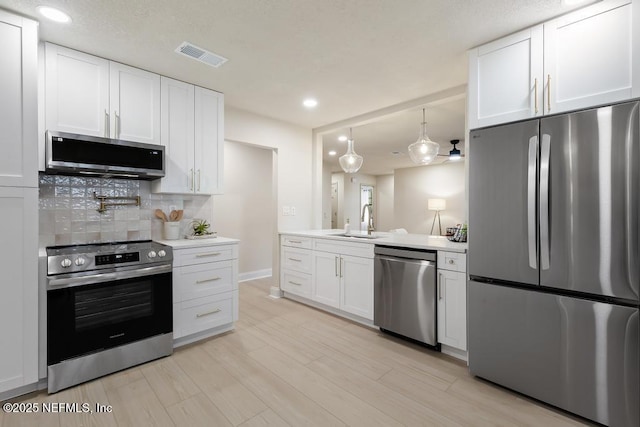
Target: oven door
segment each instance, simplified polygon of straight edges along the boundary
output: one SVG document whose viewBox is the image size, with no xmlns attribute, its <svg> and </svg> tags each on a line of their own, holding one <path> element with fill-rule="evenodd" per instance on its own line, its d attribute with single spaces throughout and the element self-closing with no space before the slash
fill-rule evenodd
<svg viewBox="0 0 640 427">
<path fill-rule="evenodd" d="M 172 332 L 172 274 L 170 265 L 150 267 L 142 269 L 95 274 L 83 277 L 49 278 L 47 294 L 48 365 L 52 365 L 64 360 L 115 347 L 158 335 Z"/>
</svg>

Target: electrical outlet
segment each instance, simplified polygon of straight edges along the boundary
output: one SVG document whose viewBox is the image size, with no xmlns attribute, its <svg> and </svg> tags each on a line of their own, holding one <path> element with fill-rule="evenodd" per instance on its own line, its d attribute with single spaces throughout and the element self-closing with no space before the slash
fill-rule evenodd
<svg viewBox="0 0 640 427">
<path fill-rule="evenodd" d="M 291 215 L 291 208 L 288 206 L 283 206 L 283 216 L 287 216 Z"/>
<path fill-rule="evenodd" d="M 296 214 L 296 208 L 297 207 L 293 206 L 291 207 L 290 208 L 290 215 L 295 216 Z"/>
</svg>

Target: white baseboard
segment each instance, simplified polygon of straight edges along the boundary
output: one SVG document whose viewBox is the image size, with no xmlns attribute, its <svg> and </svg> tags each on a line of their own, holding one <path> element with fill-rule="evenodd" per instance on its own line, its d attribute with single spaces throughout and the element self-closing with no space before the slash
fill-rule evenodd
<svg viewBox="0 0 640 427">
<path fill-rule="evenodd" d="M 272 269 L 270 268 L 268 269 L 258 270 L 249 272 L 239 273 L 238 276 L 238 281 L 241 282 L 262 278 L 271 277 L 272 275 Z"/>
</svg>

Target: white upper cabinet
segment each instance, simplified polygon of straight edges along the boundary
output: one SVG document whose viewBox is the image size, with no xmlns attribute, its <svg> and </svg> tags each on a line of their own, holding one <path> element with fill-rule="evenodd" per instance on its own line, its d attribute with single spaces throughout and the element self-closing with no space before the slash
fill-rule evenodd
<svg viewBox="0 0 640 427">
<path fill-rule="evenodd" d="M 152 73 L 52 44 L 45 43 L 45 103 L 46 130 L 51 130 L 103 137 L 108 137 L 146 143 L 160 143 L 160 76 Z"/>
<path fill-rule="evenodd" d="M 640 12 L 633 10 L 632 0 L 606 0 L 584 8 L 537 26 L 471 50 L 469 54 L 468 122 L 471 129 L 548 114 L 552 114 L 625 100 L 640 95 L 640 60 L 631 53 L 639 47 L 640 30 L 633 30 L 633 15 L 640 16 Z M 636 9 L 640 8 L 636 1 Z"/>
<path fill-rule="evenodd" d="M 176 193 L 193 193 L 194 133 L 194 86 L 186 83 L 168 78 L 161 77 L 161 143 L 165 148 L 165 177 L 152 182 L 153 192 Z"/>
<path fill-rule="evenodd" d="M 542 80 L 543 64 L 542 60 L 543 38 L 543 27 L 539 25 L 469 51 L 469 88 L 468 92 L 469 128 L 475 128 L 528 118 L 542 113 Z"/>
<path fill-rule="evenodd" d="M 160 76 L 156 74 L 114 62 L 110 62 L 110 110 L 112 114 L 110 122 L 111 127 L 109 133 L 112 138 L 147 143 L 160 143 Z"/>
<path fill-rule="evenodd" d="M 195 181 L 196 193 L 209 194 L 222 194 L 224 166 L 223 162 L 224 142 L 223 122 L 224 104 L 224 97 L 221 93 L 195 86 L 195 159 L 194 166 L 196 177 Z"/>
<path fill-rule="evenodd" d="M 220 93 L 168 78 L 161 77 L 161 142 L 165 147 L 165 157 L 166 177 L 152 182 L 152 191 L 158 193 L 201 194 L 217 194 L 222 191 L 223 155 L 223 97 Z"/>
<path fill-rule="evenodd" d="M 629 99 L 632 95 L 632 5 L 630 0 L 602 2 L 544 24 L 545 114 L 550 114 Z"/>
<path fill-rule="evenodd" d="M 37 36 L 37 22 L 9 14 L 0 10 L 0 39 L 2 43 L 0 60 L 0 127 L 2 134 L 0 138 L 0 186 L 37 187 Z"/>
</svg>

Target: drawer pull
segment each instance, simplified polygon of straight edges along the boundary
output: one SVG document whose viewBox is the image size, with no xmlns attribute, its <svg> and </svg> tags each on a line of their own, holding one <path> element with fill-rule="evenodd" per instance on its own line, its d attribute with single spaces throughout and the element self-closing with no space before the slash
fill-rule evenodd
<svg viewBox="0 0 640 427">
<path fill-rule="evenodd" d="M 449 259 L 448 263 L 452 265 L 456 263 L 455 262 L 453 259 Z"/>
<path fill-rule="evenodd" d="M 289 240 L 289 243 L 300 244 L 302 244 L 302 241 L 294 240 Z"/>
<path fill-rule="evenodd" d="M 221 309 L 216 309 L 208 312 L 202 313 L 200 313 L 196 314 L 196 317 L 199 318 L 204 317 L 206 316 L 215 314 L 221 311 Z"/>
<path fill-rule="evenodd" d="M 217 256 L 221 254 L 220 252 L 209 252 L 211 253 L 207 253 L 197 254 L 194 256 L 197 258 L 208 257 Z"/>
<path fill-rule="evenodd" d="M 299 286 L 303 286 L 301 283 L 293 282 L 294 281 L 289 281 L 290 284 Z"/>
<path fill-rule="evenodd" d="M 200 284 L 209 282 L 216 281 L 221 279 L 221 277 L 215 277 L 213 278 L 205 279 L 201 280 L 197 280 L 196 283 L 196 284 Z"/>
<path fill-rule="evenodd" d="M 302 262 L 302 260 L 301 259 L 289 258 L 287 258 L 291 261 L 298 262 Z"/>
</svg>

